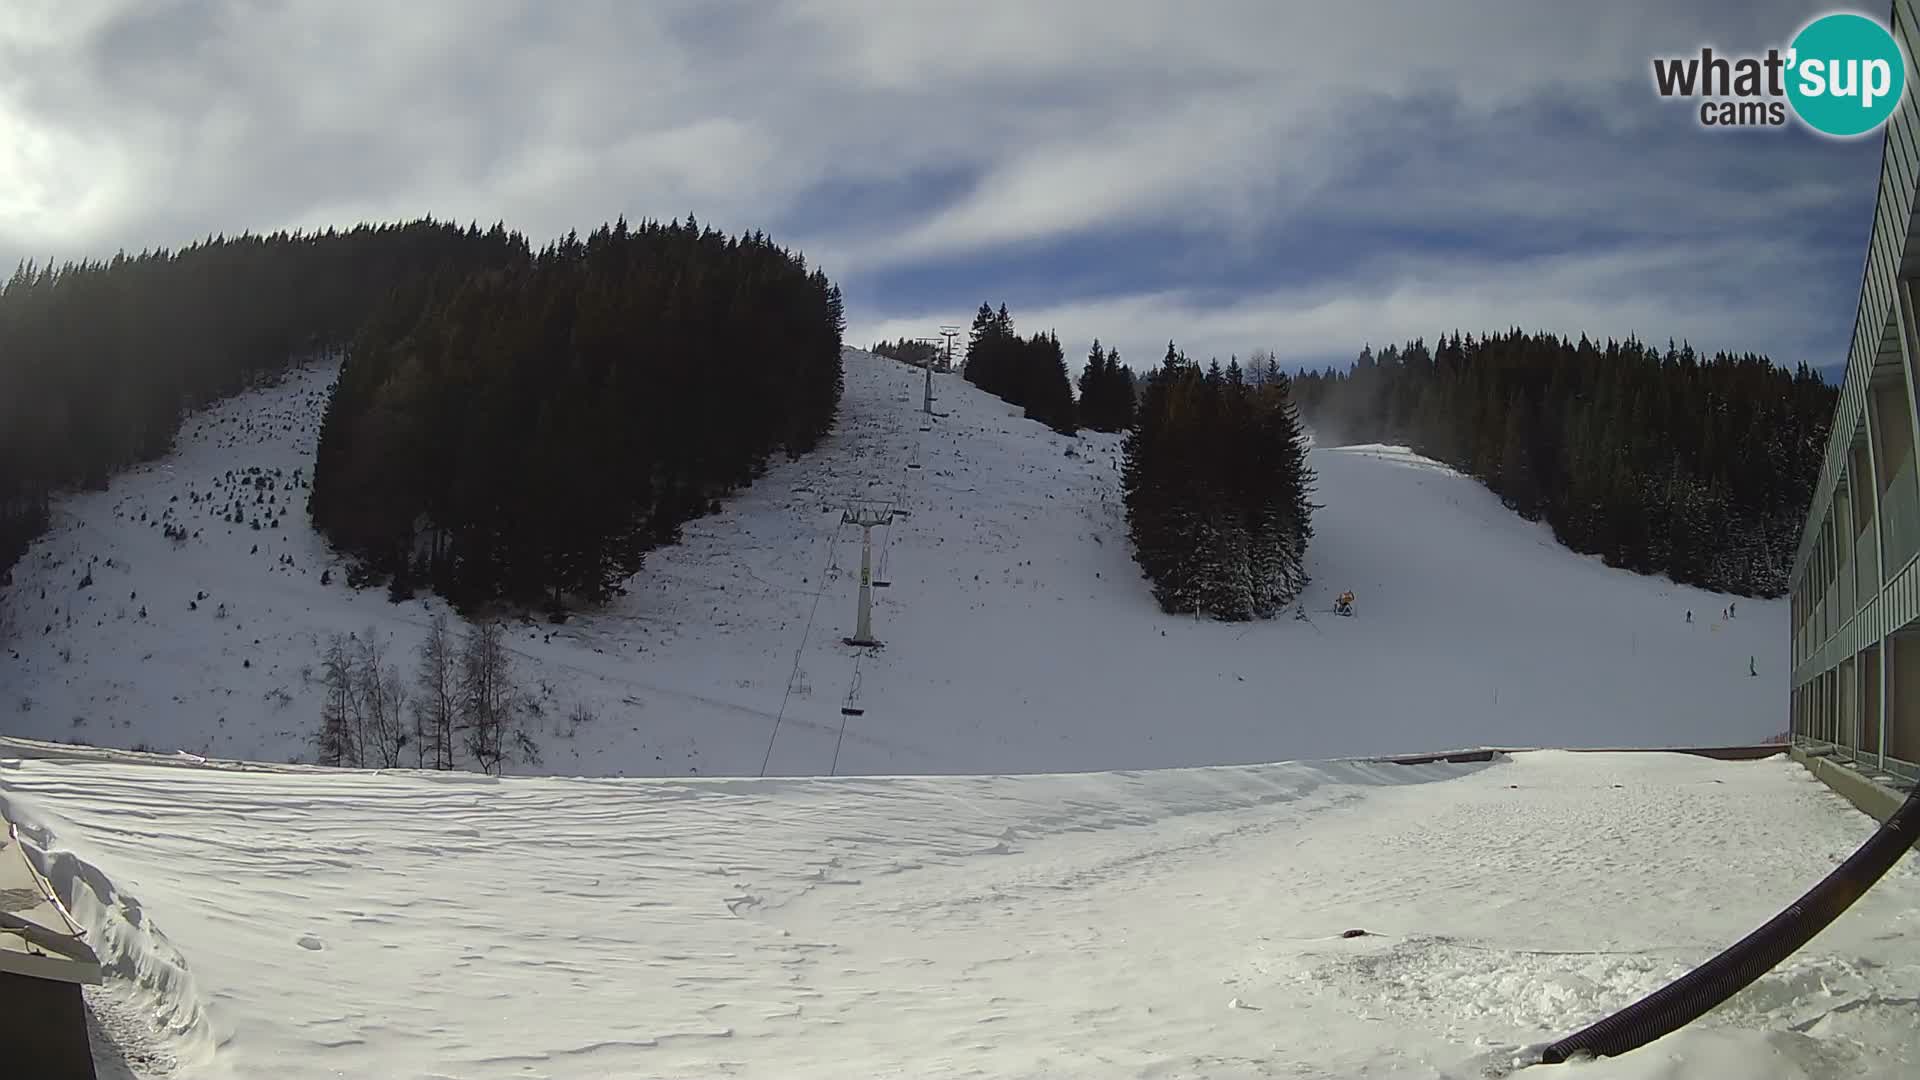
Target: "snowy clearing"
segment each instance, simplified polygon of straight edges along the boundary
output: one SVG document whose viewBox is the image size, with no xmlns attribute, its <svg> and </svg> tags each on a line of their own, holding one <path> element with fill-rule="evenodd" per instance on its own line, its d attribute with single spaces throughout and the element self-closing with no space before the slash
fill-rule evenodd
<svg viewBox="0 0 1920 1080">
<path fill-rule="evenodd" d="M 1785 602 L 1739 602 L 1736 619 L 1720 618 L 1731 599 L 1608 568 L 1556 545 L 1545 526 L 1519 520 L 1477 483 L 1397 447 L 1318 448 L 1309 459 L 1319 475 L 1307 619 L 1227 626 L 1160 615 L 1129 555 L 1118 491 L 1118 436 L 1060 437 L 951 375 L 936 376 L 938 420 L 920 415 L 921 372 L 850 349 L 841 423 L 819 452 L 785 463 L 657 554 L 611 609 L 558 627 L 526 622 L 512 634 L 521 680 L 538 697 L 544 765 L 510 770 L 564 775 L 959 774 L 1150 768 L 1400 753 L 1473 745 L 1626 746 L 1753 742 L 1786 730 Z M 315 366 L 191 419 L 174 455 L 56 504 L 54 529 L 23 559 L 5 596 L 20 633 L 0 662 L 0 734 L 275 762 L 308 758 L 319 713 L 318 651 L 326 635 L 376 626 L 405 670 L 438 602 L 388 603 L 383 590 L 354 591 L 305 521 L 305 488 L 331 368 Z M 877 652 L 851 648 L 861 531 L 839 520 L 853 498 L 888 500 L 907 513 L 875 532 Z M 1333 595 L 1356 591 L 1356 618 L 1329 615 Z M 594 718 L 576 727 L 567 717 L 583 705 Z"/>
<path fill-rule="evenodd" d="M 1786 905 L 1873 831 L 1873 824 L 1784 758 L 1735 764 L 1677 755 L 1540 751 L 1477 765 L 1298 764 L 1056 776 L 726 780 L 551 779 L 154 765 L 102 755 L 4 762 L 0 799 L 38 845 L 116 977 L 95 1008 L 162 1023 L 117 1037 L 137 1042 L 149 1077 L 628 1077 L 705 1076 L 1471 1077 L 1602 1016 L 1697 964 Z M 1920 1069 L 1920 857 L 1911 856 L 1806 949 L 1694 1027 L 1619 1060 L 1528 1070 L 1543 1077 L 1901 1077 Z"/>
</svg>

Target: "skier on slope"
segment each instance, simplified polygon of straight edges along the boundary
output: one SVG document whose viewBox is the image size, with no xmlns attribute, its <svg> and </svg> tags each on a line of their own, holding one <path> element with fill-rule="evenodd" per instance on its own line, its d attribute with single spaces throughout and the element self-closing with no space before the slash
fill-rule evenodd
<svg viewBox="0 0 1920 1080">
<path fill-rule="evenodd" d="M 1354 593 L 1350 590 L 1340 594 L 1336 601 L 1335 612 L 1342 615 L 1351 615 Z"/>
</svg>

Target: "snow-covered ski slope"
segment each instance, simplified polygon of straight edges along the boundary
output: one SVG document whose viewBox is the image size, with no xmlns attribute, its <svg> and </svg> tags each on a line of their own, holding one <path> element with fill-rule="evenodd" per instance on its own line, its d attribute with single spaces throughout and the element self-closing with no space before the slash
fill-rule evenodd
<svg viewBox="0 0 1920 1080">
<path fill-rule="evenodd" d="M 1748 600 L 1723 621 L 1729 599 L 1610 569 L 1556 545 L 1545 526 L 1517 519 L 1476 482 L 1394 447 L 1320 448 L 1308 618 L 1228 626 L 1159 614 L 1127 551 L 1115 436 L 1060 437 L 952 376 L 936 376 L 937 420 L 921 415 L 922 372 L 850 349 L 841 424 L 820 451 L 772 470 L 650 561 L 612 609 L 559 626 L 525 622 L 512 635 L 521 678 L 539 700 L 545 764 L 512 771 L 602 775 L 959 774 L 1121 769 L 1308 759 L 1477 745 L 1616 746 L 1758 741 L 1786 729 L 1786 605 Z M 17 634 L 0 659 L 0 734 L 280 762 L 308 756 L 320 702 L 317 655 L 325 635 L 375 626 L 404 670 L 438 602 L 389 603 L 383 590 L 354 591 L 304 518 L 305 487 L 331 369 L 315 366 L 193 418 L 170 457 L 58 502 L 54 529 L 23 559 L 5 596 Z M 850 499 L 888 500 L 903 514 L 875 532 L 877 652 L 844 645 L 855 621 L 861 530 L 839 522 Z M 1328 614 L 1335 594 L 1357 593 L 1355 618 Z M 179 545 L 163 534 L 175 522 L 191 532 Z M 243 524 L 221 520 L 239 502 Z"/>
<path fill-rule="evenodd" d="M 573 779 L 165 765 L 98 751 L 71 761 L 21 759 L 40 750 L 0 741 L 0 810 L 22 823 L 115 976 L 92 1002 L 111 1030 L 102 1054 L 138 1063 L 118 1076 L 211 1078 L 846 1077 L 1480 1077 L 1660 986 L 1775 914 L 1873 831 L 1873 823 L 1783 757 L 1738 764 L 1672 754 L 1529 752 L 1463 765 L 1299 764 L 1014 777 Z M 1520 1073 L 1591 1078 L 1889 1078 L 1920 1075 L 1920 856 L 1911 855 L 1810 946 L 1696 1025 L 1621 1059 Z"/>
</svg>

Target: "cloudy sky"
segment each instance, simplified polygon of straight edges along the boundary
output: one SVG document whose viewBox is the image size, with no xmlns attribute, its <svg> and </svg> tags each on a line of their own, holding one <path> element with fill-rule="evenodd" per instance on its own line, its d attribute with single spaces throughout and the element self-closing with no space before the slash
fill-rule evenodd
<svg viewBox="0 0 1920 1080">
<path fill-rule="evenodd" d="M 1881 140 L 1829 141 L 1791 129 L 1702 130 L 1694 107 L 1654 97 L 1651 57 L 1782 45 L 1824 5 L 1773 0 L 1558 2 L 1535 0 L 1167 0 L 550 0 L 6 0 L 0 18 L 0 261 L 78 258 L 182 244 L 210 232 L 315 227 L 424 216 L 506 223 L 539 241 L 614 218 L 696 216 L 729 232 L 760 227 L 805 253 L 845 288 L 854 344 L 968 321 L 981 301 L 1007 302 L 1022 331 L 1054 327 L 1077 357 L 1096 334 L 1139 368 L 1155 362 L 1170 337 L 1201 358 L 1269 348 L 1294 364 L 1349 360 L 1363 343 L 1512 326 L 1668 339 L 1828 366 L 1844 359 L 1873 205 Z"/>
</svg>

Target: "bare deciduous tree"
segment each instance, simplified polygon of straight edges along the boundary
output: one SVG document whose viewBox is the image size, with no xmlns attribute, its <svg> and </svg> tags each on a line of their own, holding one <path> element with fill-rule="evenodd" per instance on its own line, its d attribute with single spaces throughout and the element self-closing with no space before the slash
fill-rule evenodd
<svg viewBox="0 0 1920 1080">
<path fill-rule="evenodd" d="M 1247 384 L 1256 388 L 1266 385 L 1272 378 L 1277 368 L 1277 358 L 1271 351 L 1264 348 L 1256 348 L 1248 357 L 1243 376 Z"/>
<path fill-rule="evenodd" d="M 352 646 L 347 635 L 335 633 L 323 650 L 321 660 L 324 695 L 320 730 L 317 738 L 319 762 L 324 765 L 356 767 L 363 763 L 359 740 L 355 731 L 358 712 Z"/>
<path fill-rule="evenodd" d="M 406 688 L 397 669 L 386 664 L 387 642 L 379 636 L 377 629 L 370 627 L 359 644 L 354 674 L 362 707 L 361 712 L 363 763 L 376 768 L 396 768 L 402 764 L 411 737 L 405 719 Z"/>
<path fill-rule="evenodd" d="M 471 625 L 462 646 L 461 704 L 465 723 L 466 747 L 487 774 L 497 774 L 510 754 L 530 762 L 538 762 L 537 749 L 521 720 L 521 697 L 513 681 L 510 656 L 505 645 L 505 625 L 489 620 Z"/>
<path fill-rule="evenodd" d="M 417 748 L 422 767 L 453 769 L 455 761 L 455 724 L 460 711 L 461 683 L 459 661 L 445 612 L 435 616 L 418 653 L 417 696 L 414 707 Z"/>
<path fill-rule="evenodd" d="M 489 621 L 470 625 L 462 642 L 454 642 L 446 615 L 437 616 L 417 653 L 419 663 L 414 687 L 386 659 L 391 640 L 370 627 L 365 636 L 334 634 L 321 653 L 322 717 L 316 740 L 321 764 L 351 767 L 392 768 L 407 766 L 444 769 L 454 768 L 456 732 L 469 755 L 489 774 L 497 774 L 508 759 L 538 763 L 538 748 L 527 727 L 528 702 L 514 680 L 504 624 Z"/>
<path fill-rule="evenodd" d="M 320 764 L 347 767 L 395 768 L 405 764 L 406 750 L 414 741 L 408 723 L 408 689 L 398 669 L 384 662 L 390 641 L 384 638 L 372 627 L 363 636 L 335 633 L 321 651 L 322 717 L 316 740 Z"/>
</svg>

